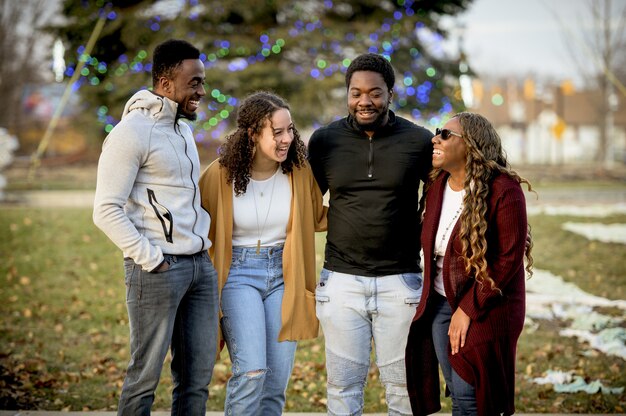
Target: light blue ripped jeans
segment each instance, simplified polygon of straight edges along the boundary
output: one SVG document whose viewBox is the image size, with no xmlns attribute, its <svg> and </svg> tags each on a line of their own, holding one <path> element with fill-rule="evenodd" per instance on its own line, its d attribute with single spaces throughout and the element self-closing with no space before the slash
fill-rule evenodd
<svg viewBox="0 0 626 416">
<path fill-rule="evenodd" d="M 292 341 L 278 342 L 278 335 L 282 324 L 281 311 L 284 288 L 282 257 L 284 250 L 282 246 L 262 247 L 257 255 L 256 248 L 242 247 L 233 247 L 232 263 L 228 278 L 221 292 L 222 328 L 232 363 L 232 376 L 228 381 L 224 408 L 225 414 L 234 416 L 281 415 L 286 399 L 285 394 L 292 370 L 297 343 Z"/>
<path fill-rule="evenodd" d="M 385 387 L 389 415 L 412 415 L 406 384 L 405 351 L 408 332 L 422 292 L 422 273 L 410 273 L 372 277 L 345 274 L 323 269 L 316 290 L 316 312 L 325 337 L 327 380 L 327 405 L 328 415 L 339 416 L 353 416 L 362 414 L 364 405 L 364 390 L 370 363 L 372 338 L 375 346 L 376 360 L 382 383 Z"/>
</svg>

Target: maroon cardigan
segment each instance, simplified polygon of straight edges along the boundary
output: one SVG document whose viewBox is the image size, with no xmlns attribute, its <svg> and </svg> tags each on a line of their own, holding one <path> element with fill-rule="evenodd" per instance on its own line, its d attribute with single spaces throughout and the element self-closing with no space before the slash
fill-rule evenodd
<svg viewBox="0 0 626 416">
<path fill-rule="evenodd" d="M 466 381 L 476 388 L 478 415 L 514 414 L 515 360 L 517 341 L 523 328 L 525 312 L 525 282 L 524 255 L 527 233 L 527 221 L 525 197 L 519 183 L 506 175 L 500 174 L 491 181 L 487 215 L 487 251 L 488 273 L 502 293 L 482 287 L 470 276 L 465 273 L 459 236 L 460 222 L 453 229 L 443 263 L 444 288 L 453 312 L 460 306 L 471 319 L 465 346 L 453 357 L 448 346 L 448 355 L 452 368 Z M 417 309 L 409 334 L 406 351 L 407 381 L 413 414 L 422 415 L 434 413 L 441 409 L 438 366 L 432 339 L 432 327 L 433 312 L 428 300 L 431 293 L 435 293 L 433 287 L 436 270 L 434 258 L 434 246 L 448 173 L 442 172 L 427 192 L 421 239 L 424 253 L 424 287 L 421 301 Z"/>
</svg>

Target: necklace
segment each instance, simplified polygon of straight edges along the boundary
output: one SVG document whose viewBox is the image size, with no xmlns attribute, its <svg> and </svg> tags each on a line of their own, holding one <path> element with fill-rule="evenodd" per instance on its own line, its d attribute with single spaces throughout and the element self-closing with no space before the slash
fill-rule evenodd
<svg viewBox="0 0 626 416">
<path fill-rule="evenodd" d="M 259 196 L 259 197 L 263 198 L 265 194 L 266 189 L 271 185 L 268 184 L 264 184 L 266 185 L 257 192 Z M 256 190 L 256 185 L 253 185 L 254 190 Z"/>
<path fill-rule="evenodd" d="M 452 219 L 443 232 L 439 246 L 439 250 L 435 250 L 435 257 L 434 255 L 435 261 L 437 256 L 437 251 L 443 255 L 445 254 L 445 243 L 448 232 L 456 223 L 457 220 L 461 213 L 463 208 L 463 204 L 461 204 L 455 213 L 455 214 Z"/>
<path fill-rule="evenodd" d="M 254 201 L 257 226 L 258 239 L 257 241 L 256 254 L 260 254 L 261 238 L 262 234 L 264 230 L 268 219 L 274 192 L 274 187 L 276 180 L 277 173 L 275 173 L 272 178 L 272 182 L 270 198 L 265 218 L 261 229 L 259 222 L 259 216 L 256 198 L 256 192 L 254 182 L 254 180 L 251 180 L 250 183 L 252 187 Z M 261 192 L 259 197 L 263 197 L 263 192 Z"/>
<path fill-rule="evenodd" d="M 270 185 L 269 184 L 269 179 L 270 179 L 275 176 L 275 175 L 280 167 L 280 165 L 279 164 L 277 168 L 273 170 L 273 172 L 270 176 L 264 177 L 266 175 L 261 171 L 252 171 L 257 172 L 257 174 L 262 177 L 261 178 L 262 179 L 256 179 L 257 183 L 255 189 L 256 189 L 260 190 L 257 192 L 260 198 L 264 197 L 266 191 Z M 263 182 L 263 187 L 259 187 L 259 182 Z M 251 178 L 252 180 L 252 176 L 251 174 Z"/>
<path fill-rule="evenodd" d="M 441 234 L 441 241 L 439 241 L 439 245 L 435 246 L 434 255 L 435 260 L 437 259 L 437 255 L 445 256 L 446 250 L 446 239 L 449 238 L 448 232 L 452 233 L 452 229 L 463 211 L 463 199 L 459 201 L 459 206 L 453 216 L 448 225 Z M 455 191 L 451 188 L 448 180 L 446 195 L 450 192 L 450 196 L 460 194 L 462 198 L 466 192 L 462 191 Z"/>
</svg>

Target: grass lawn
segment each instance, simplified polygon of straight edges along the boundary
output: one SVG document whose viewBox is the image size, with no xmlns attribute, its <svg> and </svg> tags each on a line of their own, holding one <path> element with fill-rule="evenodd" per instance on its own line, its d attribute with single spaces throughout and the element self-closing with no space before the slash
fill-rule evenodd
<svg viewBox="0 0 626 416">
<path fill-rule="evenodd" d="M 48 209 L 0 208 L 0 305 L 3 318 L 0 330 L 0 409 L 103 410 L 115 409 L 129 356 L 127 320 L 121 254 L 92 223 L 90 209 Z M 559 337 L 558 332 L 563 323 L 558 321 L 542 321 L 533 333 L 523 333 L 519 347 L 517 385 L 517 411 L 525 413 L 623 413 L 626 409 L 626 395 L 557 394 L 550 387 L 533 384 L 528 379 L 542 376 L 546 370 L 569 370 L 612 387 L 626 386 L 626 366 L 624 360 L 599 353 L 583 354 L 584 349 L 575 339 Z M 535 266 L 561 276 L 593 294 L 614 299 L 625 299 L 626 245 L 592 242 L 560 228 L 564 221 L 626 223 L 626 215 L 594 219 L 539 215 L 531 218 L 535 240 Z M 299 343 L 295 366 L 287 396 L 287 412 L 325 411 L 325 378 L 323 338 Z M 215 368 L 208 409 L 221 411 L 229 372 L 228 354 L 224 352 Z M 368 380 L 365 412 L 383 412 L 386 408 L 377 370 L 373 367 Z M 171 384 L 167 365 L 157 393 L 155 409 L 169 409 Z M 321 259 L 324 236 L 319 234 L 318 247 Z M 444 411 L 450 412 L 449 402 L 443 399 Z M 617 314 L 624 311 L 608 311 Z"/>
</svg>

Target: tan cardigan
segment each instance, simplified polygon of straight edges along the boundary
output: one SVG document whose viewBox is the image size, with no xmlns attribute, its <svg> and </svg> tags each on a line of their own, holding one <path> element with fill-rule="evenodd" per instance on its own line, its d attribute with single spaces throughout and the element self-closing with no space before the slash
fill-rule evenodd
<svg viewBox="0 0 626 416">
<path fill-rule="evenodd" d="M 315 311 L 315 289 L 317 280 L 316 271 L 315 231 L 325 231 L 327 207 L 323 206 L 321 192 L 306 161 L 305 166 L 299 169 L 294 167 L 293 172 L 288 175 L 292 192 L 291 207 L 283 253 L 283 275 L 285 287 L 282 304 L 282 324 L 278 340 L 298 340 L 318 337 L 319 325 Z M 218 286 L 220 294 L 227 280 L 230 268 L 232 255 L 233 207 L 233 187 L 227 183 L 227 171 L 219 165 L 219 160 L 214 160 L 200 176 L 200 190 L 203 208 L 209 212 L 211 219 L 209 238 L 212 242 L 209 254 L 218 273 Z"/>
</svg>

